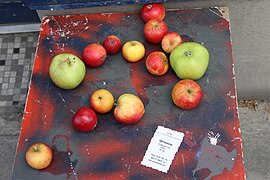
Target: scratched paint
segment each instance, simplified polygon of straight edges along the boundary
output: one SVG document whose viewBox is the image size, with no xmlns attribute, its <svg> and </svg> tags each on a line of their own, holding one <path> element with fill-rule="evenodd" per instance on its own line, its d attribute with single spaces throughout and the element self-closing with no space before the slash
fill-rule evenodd
<svg viewBox="0 0 270 180">
<path fill-rule="evenodd" d="M 137 63 L 127 63 L 120 53 L 109 56 L 105 63 L 99 68 L 87 68 L 86 77 L 79 87 L 70 91 L 60 89 L 53 84 L 49 78 L 48 71 L 51 60 L 55 55 L 64 52 L 69 52 L 81 57 L 82 50 L 87 44 L 101 42 L 108 36 L 112 34 L 119 36 L 123 43 L 134 39 L 143 42 L 146 48 L 146 55 L 161 49 L 160 45 L 153 45 L 144 40 L 143 33 L 144 24 L 138 12 L 111 13 L 61 16 L 48 16 L 43 19 L 38 44 L 32 78 L 23 119 L 21 132 L 14 165 L 12 179 L 27 179 L 34 176 L 38 179 L 63 179 L 67 178 L 90 179 L 201 179 L 209 178 L 227 179 L 245 179 L 243 162 L 240 125 L 237 110 L 236 94 L 229 21 L 223 17 L 217 8 L 205 9 L 190 9 L 168 10 L 165 20 L 170 30 L 177 32 L 183 37 L 183 41 L 194 41 L 202 44 L 207 47 L 210 53 L 210 60 L 209 67 L 204 77 L 197 81 L 201 85 L 204 95 L 202 102 L 196 109 L 185 111 L 174 106 L 170 96 L 173 85 L 179 80 L 170 67 L 166 75 L 159 77 L 153 76 L 145 69 L 145 61 L 146 57 Z M 114 118 L 112 111 L 106 114 L 98 114 L 99 121 L 96 129 L 90 133 L 79 133 L 72 128 L 71 119 L 80 106 L 89 106 L 89 97 L 96 89 L 104 88 L 110 90 L 116 99 L 123 93 L 130 93 L 137 94 L 144 102 L 146 112 L 144 118 L 137 124 L 128 126 L 118 123 Z M 185 133 L 184 139 L 167 174 L 150 169 L 140 164 L 147 147 L 158 125 L 161 125 Z M 38 141 L 47 143 L 54 149 L 55 157 L 52 165 L 47 169 L 40 171 L 33 170 L 25 163 L 24 154 L 30 145 Z M 57 138 L 57 143 L 53 143 L 55 138 L 60 136 L 65 138 Z M 64 169 L 56 165 L 64 163 Z"/>
</svg>

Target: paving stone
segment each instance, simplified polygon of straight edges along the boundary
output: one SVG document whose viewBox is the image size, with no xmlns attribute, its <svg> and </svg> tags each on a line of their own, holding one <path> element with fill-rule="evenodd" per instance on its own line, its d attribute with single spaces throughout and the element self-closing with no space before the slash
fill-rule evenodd
<svg viewBox="0 0 270 180">
<path fill-rule="evenodd" d="M 270 144 L 270 102 L 264 102 L 262 101 L 252 108 L 250 107 L 239 108 L 240 114 L 241 126 L 243 142 L 243 147 L 245 167 L 247 175 L 247 179 L 270 179 L 270 173 L 269 169 L 270 163 L 270 158 L 269 154 Z"/>
<path fill-rule="evenodd" d="M 0 136 L 5 136 L 9 135 L 7 136 L 13 135 L 14 137 L 14 135 L 18 136 L 19 134 L 20 129 L 21 125 L 21 122 L 17 120 L 19 118 L 13 115 L 9 115 L 12 116 L 7 119 L 7 117 L 5 118 L 0 116 Z"/>
<path fill-rule="evenodd" d="M 17 134 L 16 136 L 0 136 L 0 166 L 1 164 L 0 173 L 0 179 L 3 180 L 7 180 L 11 178 L 13 164 L 16 150 L 18 138 Z"/>
</svg>

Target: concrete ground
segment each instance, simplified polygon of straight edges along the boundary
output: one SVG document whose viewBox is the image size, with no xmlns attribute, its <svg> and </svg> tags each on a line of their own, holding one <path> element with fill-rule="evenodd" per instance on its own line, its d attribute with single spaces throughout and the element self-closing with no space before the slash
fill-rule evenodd
<svg viewBox="0 0 270 180">
<path fill-rule="evenodd" d="M 244 159 L 246 174 L 248 180 L 266 180 L 270 179 L 270 171 L 269 173 L 270 159 L 269 153 L 270 145 L 269 141 L 270 137 L 270 101 L 239 101 L 239 112 L 241 125 L 243 144 Z M 9 179 L 10 177 L 19 133 L 22 115 L 22 109 L 16 113 L 8 114 L 4 115 L 0 115 L 0 162 L 1 166 L 0 171 L 0 179 Z"/>
</svg>

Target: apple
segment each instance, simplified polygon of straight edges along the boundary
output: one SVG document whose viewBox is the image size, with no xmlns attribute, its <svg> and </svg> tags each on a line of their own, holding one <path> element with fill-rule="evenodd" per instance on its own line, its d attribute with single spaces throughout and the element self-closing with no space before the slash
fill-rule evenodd
<svg viewBox="0 0 270 180">
<path fill-rule="evenodd" d="M 140 14 L 143 20 L 146 22 L 152 19 L 154 19 L 163 20 L 165 16 L 166 12 L 165 9 L 162 4 L 158 3 L 148 3 L 150 4 L 145 4 L 141 9 Z"/>
<path fill-rule="evenodd" d="M 54 84 L 61 88 L 66 89 L 73 89 L 77 87 L 82 81 L 84 78 L 86 73 L 86 69 L 85 65 L 81 59 L 74 55 L 70 53 L 62 53 L 57 55 L 52 59 L 52 60 L 50 64 L 49 71 L 49 75 Z"/>
<path fill-rule="evenodd" d="M 74 128 L 79 131 L 82 132 L 89 132 L 93 130 L 96 127 L 98 120 L 96 113 L 90 108 L 86 107 L 81 107 L 75 114 L 72 119 L 72 123 Z"/>
<path fill-rule="evenodd" d="M 159 51 L 155 51 L 155 52 L 150 53 L 147 58 L 145 64 L 146 62 L 146 67 L 149 72 L 154 75 L 161 75 L 165 74 L 168 70 L 169 66 L 169 63 L 167 57 L 163 52 Z"/>
<path fill-rule="evenodd" d="M 144 45 L 141 42 L 133 40 L 131 41 L 126 42 L 122 48 L 122 54 L 125 59 L 129 62 L 136 62 L 140 60 L 144 57 L 145 53 L 145 49 Z"/>
<path fill-rule="evenodd" d="M 103 45 L 108 54 L 115 54 L 119 52 L 121 47 L 121 40 L 116 36 L 113 35 L 109 36 L 104 40 Z"/>
<path fill-rule="evenodd" d="M 195 42 L 186 42 L 178 46 L 171 52 L 170 57 L 170 63 L 174 71 L 180 79 L 188 79 L 197 80 L 201 78 L 207 70 L 209 61 L 209 53 L 207 49 L 203 46 L 202 45 Z"/>
<path fill-rule="evenodd" d="M 195 81 L 188 79 L 184 79 L 186 80 L 182 80 L 175 84 L 172 91 L 172 99 L 175 105 L 183 109 L 191 109 L 197 107 L 199 104 L 201 102 L 203 93 L 201 88 L 199 84 L 198 85 Z"/>
<path fill-rule="evenodd" d="M 53 151 L 47 144 L 39 142 L 38 143 L 32 144 L 28 149 L 26 152 L 25 158 L 28 165 L 33 168 L 36 169 L 43 169 L 48 167 L 51 163 L 53 159 Z"/>
<path fill-rule="evenodd" d="M 165 52 L 169 54 L 170 53 L 171 53 L 174 48 L 179 45 L 182 44 L 182 39 L 180 35 L 176 32 L 168 32 L 162 39 L 161 44 L 162 48 L 164 51 Z"/>
<path fill-rule="evenodd" d="M 164 21 L 156 19 L 151 19 L 153 20 L 149 20 L 144 26 L 144 36 L 148 42 L 156 44 L 160 43 L 165 34 L 168 32 L 168 27 L 166 23 Z"/>
<path fill-rule="evenodd" d="M 96 112 L 101 113 L 106 113 L 110 111 L 113 107 L 114 103 L 114 98 L 111 92 L 105 89 L 101 89 L 97 90 L 91 95 L 90 100 L 90 105 Z"/>
<path fill-rule="evenodd" d="M 118 98 L 117 105 L 114 110 L 114 116 L 118 122 L 125 124 L 133 124 L 139 121 L 143 118 L 144 112 L 145 112 L 144 105 L 140 99 L 136 96 L 132 94 L 123 94 Z"/>
<path fill-rule="evenodd" d="M 97 67 L 101 65 L 105 62 L 107 55 L 107 53 L 105 49 L 102 45 L 98 44 L 90 44 L 84 48 L 82 55 L 82 60 L 90 67 Z"/>
</svg>

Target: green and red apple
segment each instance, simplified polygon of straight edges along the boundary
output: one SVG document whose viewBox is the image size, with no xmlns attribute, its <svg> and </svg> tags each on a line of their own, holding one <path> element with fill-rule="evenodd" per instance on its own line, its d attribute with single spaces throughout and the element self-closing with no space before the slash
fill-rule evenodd
<svg viewBox="0 0 270 180">
<path fill-rule="evenodd" d="M 48 167 L 51 163 L 53 159 L 53 152 L 52 150 L 47 144 L 39 142 L 39 143 L 32 144 L 28 149 L 25 156 L 26 161 L 29 166 L 35 169 L 43 169 Z"/>
<path fill-rule="evenodd" d="M 162 38 L 161 45 L 161 46 L 164 52 L 169 53 L 167 54 L 171 53 L 174 48 L 182 43 L 182 39 L 180 35 L 176 32 L 169 32 Z"/>
<path fill-rule="evenodd" d="M 144 105 L 140 99 L 140 98 L 135 95 L 131 94 L 123 94 L 118 98 L 117 105 L 114 110 L 114 115 L 117 121 L 124 124 L 132 124 L 136 123 L 142 119 L 145 111 Z"/>
<path fill-rule="evenodd" d="M 186 42 L 182 44 L 181 44 L 174 48 L 170 55 L 170 63 L 174 71 L 179 78 L 184 79 L 188 79 L 197 80 L 201 78 L 207 70 L 209 61 L 209 53 L 207 49 L 202 45 L 194 42 Z"/>
<path fill-rule="evenodd" d="M 147 69 L 151 74 L 159 76 L 164 74 L 168 71 L 169 67 L 169 62 L 166 55 L 163 52 L 159 51 L 155 51 L 151 53 L 147 56 L 147 58 L 145 64 Z"/>
<path fill-rule="evenodd" d="M 168 27 L 166 23 L 164 21 L 156 19 L 151 19 L 144 25 L 144 29 L 143 30 L 145 39 L 149 42 L 155 44 L 157 44 L 161 42 L 164 36 L 168 31 Z"/>
<path fill-rule="evenodd" d="M 183 109 L 191 109 L 197 107 L 200 103 L 201 102 L 203 93 L 201 88 L 199 84 L 194 81 L 189 79 L 184 79 L 186 80 L 182 80 L 175 84 L 172 91 L 172 99 L 175 105 Z"/>
</svg>

